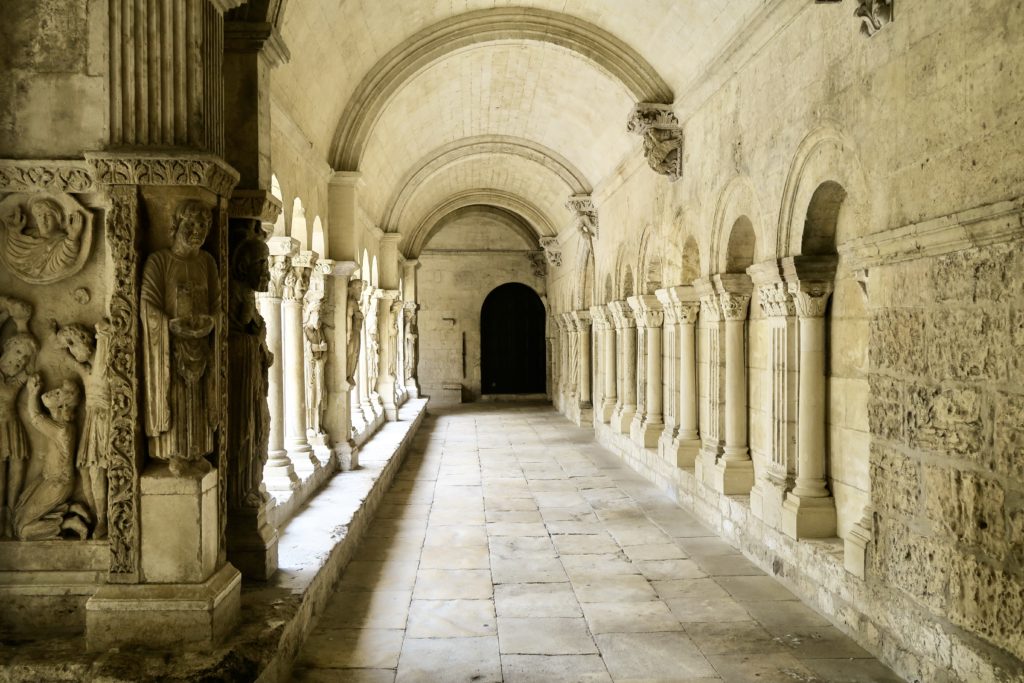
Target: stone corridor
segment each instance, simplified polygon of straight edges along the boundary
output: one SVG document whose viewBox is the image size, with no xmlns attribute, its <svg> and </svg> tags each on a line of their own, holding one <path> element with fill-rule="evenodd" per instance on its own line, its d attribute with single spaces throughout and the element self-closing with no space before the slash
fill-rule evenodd
<svg viewBox="0 0 1024 683">
<path fill-rule="evenodd" d="M 875 683 L 901 680 L 677 505 L 595 443 L 591 431 L 572 427 L 548 405 L 483 403 L 455 408 L 427 417 L 400 473 L 295 664 L 294 681 L 677 681 Z"/>
</svg>

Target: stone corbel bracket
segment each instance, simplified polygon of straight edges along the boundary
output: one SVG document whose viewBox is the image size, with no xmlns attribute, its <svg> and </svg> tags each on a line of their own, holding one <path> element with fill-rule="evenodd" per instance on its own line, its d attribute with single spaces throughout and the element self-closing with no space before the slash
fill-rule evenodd
<svg viewBox="0 0 1024 683">
<path fill-rule="evenodd" d="M 539 240 L 540 245 L 544 251 L 549 264 L 556 267 L 560 267 L 562 263 L 562 254 L 558 239 L 557 237 L 544 237 Z"/>
<path fill-rule="evenodd" d="M 858 6 L 853 15 L 862 20 L 861 33 L 869 38 L 893 21 L 893 8 L 894 0 L 857 0 Z M 818 4 L 838 4 L 843 0 L 814 0 Z"/>
<path fill-rule="evenodd" d="M 547 273 L 547 264 L 544 256 L 542 252 L 530 252 L 527 255 L 531 265 L 532 272 L 535 277 L 542 278 L 546 277 Z"/>
<path fill-rule="evenodd" d="M 598 235 L 598 215 L 596 207 L 592 200 L 591 196 L 587 194 L 575 194 L 570 196 L 565 206 L 574 214 L 577 229 L 585 238 L 596 239 Z"/>
<path fill-rule="evenodd" d="M 229 203 L 229 217 L 234 218 L 258 219 L 262 223 L 274 224 L 282 210 L 282 202 L 268 191 L 264 190 L 242 190 L 236 189 L 231 196 Z"/>
<path fill-rule="evenodd" d="M 654 103 L 639 103 L 634 107 L 627 124 L 627 131 L 642 136 L 644 155 L 650 167 L 656 172 L 666 176 L 673 182 L 679 180 L 682 176 L 684 136 L 682 128 L 670 104 Z"/>
</svg>

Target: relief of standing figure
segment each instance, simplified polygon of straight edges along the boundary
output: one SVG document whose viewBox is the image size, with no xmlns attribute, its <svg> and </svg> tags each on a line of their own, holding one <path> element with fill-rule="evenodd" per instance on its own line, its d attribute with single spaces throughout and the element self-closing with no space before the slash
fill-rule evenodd
<svg viewBox="0 0 1024 683">
<path fill-rule="evenodd" d="M 318 301 L 307 305 L 303 329 L 306 345 L 306 371 L 307 385 L 306 389 L 307 427 L 312 434 L 323 434 L 324 412 L 326 408 L 326 383 L 325 369 L 328 347 L 321 316 L 322 310 L 322 303 Z"/>
<path fill-rule="evenodd" d="M 147 258 L 143 273 L 140 313 L 143 327 L 145 432 L 149 439 L 149 456 L 169 462 L 171 473 L 182 477 L 190 468 L 202 474 L 212 469 L 205 457 L 213 451 L 213 436 L 220 419 L 216 404 L 218 371 L 215 344 L 216 315 L 219 308 L 218 272 L 213 256 L 201 249 L 211 228 L 211 210 L 198 200 L 185 200 L 177 207 L 171 229 L 172 246 L 155 252 Z"/>
<path fill-rule="evenodd" d="M 0 359 L 0 537 L 9 538 L 13 536 L 13 509 L 21 492 L 30 453 L 28 438 L 18 414 L 17 399 L 31 372 L 38 349 L 37 341 L 28 331 L 27 323 L 32 313 L 32 307 L 27 303 L 5 297 L 0 297 L 0 327 L 9 318 L 13 319 L 18 331 L 4 342 Z"/>
</svg>

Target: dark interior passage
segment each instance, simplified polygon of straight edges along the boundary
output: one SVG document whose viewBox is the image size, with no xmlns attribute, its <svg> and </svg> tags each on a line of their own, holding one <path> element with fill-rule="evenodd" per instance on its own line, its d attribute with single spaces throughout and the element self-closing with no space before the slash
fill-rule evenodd
<svg viewBox="0 0 1024 683">
<path fill-rule="evenodd" d="M 481 387 L 484 394 L 544 393 L 545 389 L 545 310 L 539 296 L 528 286 L 517 283 L 508 283 L 495 288 L 485 299 L 481 312 Z"/>
</svg>

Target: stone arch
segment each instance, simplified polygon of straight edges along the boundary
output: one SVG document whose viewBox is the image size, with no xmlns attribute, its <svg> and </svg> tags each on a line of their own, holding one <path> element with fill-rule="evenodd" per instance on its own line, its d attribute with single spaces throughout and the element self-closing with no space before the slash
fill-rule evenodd
<svg viewBox="0 0 1024 683">
<path fill-rule="evenodd" d="M 535 162 L 554 172 L 564 181 L 570 194 L 589 194 L 593 191 L 591 185 L 582 172 L 567 159 L 552 149 L 531 140 L 507 135 L 480 135 L 457 140 L 432 151 L 420 159 L 398 182 L 385 208 L 381 223 L 386 232 L 398 231 L 399 218 L 416 189 L 437 173 L 454 163 L 469 156 L 496 155 L 513 155 Z"/>
<path fill-rule="evenodd" d="M 535 250 L 539 248 L 535 229 L 520 215 L 503 208 L 487 205 L 469 205 L 454 210 L 444 215 L 432 226 L 426 231 L 418 248 L 420 252 L 428 246 L 433 238 L 446 227 L 459 219 L 475 215 L 484 215 L 498 222 L 524 239 L 530 248 Z"/>
<path fill-rule="evenodd" d="M 858 155 L 850 142 L 833 126 L 823 126 L 810 133 L 800 144 L 787 177 L 780 212 L 776 246 L 777 255 L 800 255 L 805 244 L 804 233 L 813 199 L 823 200 L 823 196 L 817 194 L 826 183 L 833 194 L 833 202 L 838 196 L 836 187 L 842 190 L 842 210 L 858 233 L 864 230 L 869 215 L 867 203 L 868 193 L 866 178 Z M 839 217 L 835 216 L 837 225 L 833 225 L 833 240 L 838 243 L 860 235 L 837 235 Z"/>
<path fill-rule="evenodd" d="M 410 258 L 417 258 L 429 238 L 432 229 L 447 216 L 456 210 L 471 206 L 488 206 L 500 208 L 522 219 L 533 231 L 532 240 L 535 244 L 540 236 L 553 236 L 557 234 L 554 222 L 532 203 L 518 195 L 495 189 L 481 189 L 459 193 L 444 201 L 435 208 L 410 232 L 402 239 L 402 250 Z"/>
<path fill-rule="evenodd" d="M 579 54 L 618 82 L 639 102 L 671 102 L 675 99 L 671 89 L 651 65 L 629 46 L 610 33 L 590 23 L 557 12 L 534 8 L 511 7 L 471 11 L 426 27 L 387 54 L 370 70 L 357 87 L 345 108 L 334 135 L 330 159 L 335 170 L 358 170 L 362 155 L 373 127 L 393 95 L 409 80 L 435 62 L 456 51 L 471 46 L 500 41 L 539 42 L 555 45 Z"/>
<path fill-rule="evenodd" d="M 664 285 L 664 263 L 662 246 L 659 241 L 655 232 L 652 228 L 648 227 L 641 238 L 641 245 L 637 270 L 639 281 L 637 285 L 637 293 L 651 295 Z"/>
<path fill-rule="evenodd" d="M 757 242 L 756 234 L 751 221 L 745 214 L 736 219 L 729 231 L 721 273 L 745 273 L 747 268 L 755 263 Z"/>
<path fill-rule="evenodd" d="M 712 227 L 711 250 L 709 261 L 709 267 L 712 273 L 735 272 L 729 270 L 729 244 L 733 237 L 733 233 L 740 219 L 745 219 L 744 232 L 749 228 L 753 251 L 749 255 L 753 263 L 759 262 L 769 256 L 763 252 L 765 243 L 763 216 L 755 190 L 749 179 L 737 176 L 729 182 L 723 191 L 717 205 Z M 736 240 L 741 235 L 737 233 Z"/>
</svg>

